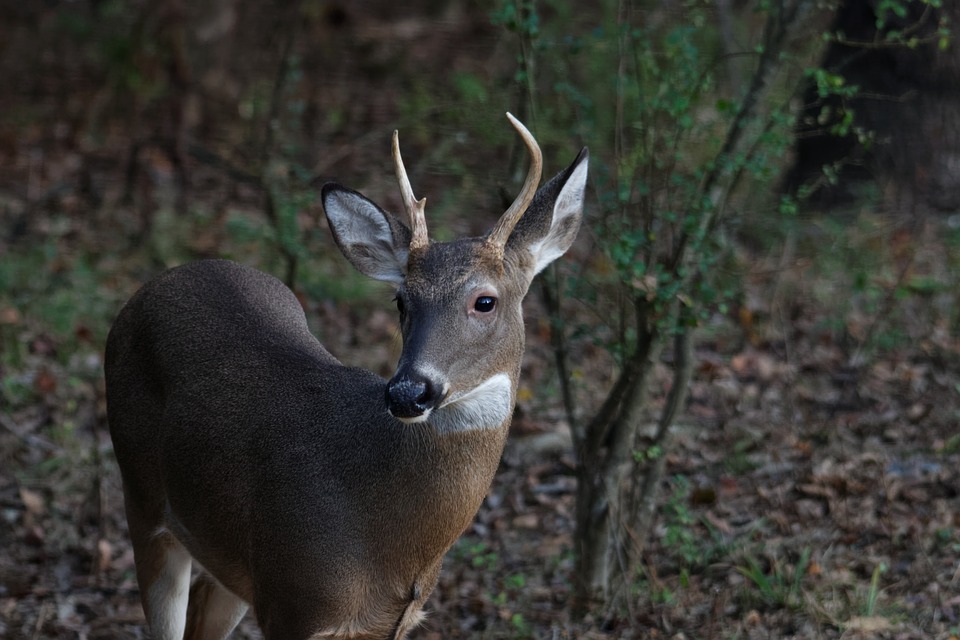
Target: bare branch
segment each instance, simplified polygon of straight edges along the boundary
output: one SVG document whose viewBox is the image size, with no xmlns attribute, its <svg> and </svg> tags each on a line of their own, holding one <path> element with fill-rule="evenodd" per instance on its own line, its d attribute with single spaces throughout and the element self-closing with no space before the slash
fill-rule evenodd
<svg viewBox="0 0 960 640">
<path fill-rule="evenodd" d="M 576 402 L 574 396 L 568 361 L 568 348 L 564 318 L 561 307 L 560 288 L 556 282 L 556 266 L 552 264 L 540 278 L 542 295 L 550 323 L 550 337 L 551 345 L 554 355 L 564 408 L 574 441 L 575 449 L 580 450 L 586 439 L 586 434 L 576 417 Z"/>
</svg>

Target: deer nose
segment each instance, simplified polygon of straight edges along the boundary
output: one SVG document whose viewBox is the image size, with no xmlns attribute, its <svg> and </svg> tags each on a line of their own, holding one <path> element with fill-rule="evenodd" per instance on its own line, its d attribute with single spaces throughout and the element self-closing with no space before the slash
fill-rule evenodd
<svg viewBox="0 0 960 640">
<path fill-rule="evenodd" d="M 428 378 L 414 371 L 400 371 L 388 382 L 385 393 L 385 397 L 388 410 L 396 418 L 405 419 L 418 418 L 436 407 L 440 399 L 439 387 Z"/>
</svg>

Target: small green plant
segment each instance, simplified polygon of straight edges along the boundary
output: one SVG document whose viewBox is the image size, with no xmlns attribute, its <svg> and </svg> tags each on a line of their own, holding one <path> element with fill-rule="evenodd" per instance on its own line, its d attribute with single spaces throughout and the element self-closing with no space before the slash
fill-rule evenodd
<svg viewBox="0 0 960 640">
<path fill-rule="evenodd" d="M 654 445 L 645 449 L 639 450 L 635 450 L 633 454 L 634 461 L 640 463 L 657 459 L 663 454 L 662 447 Z"/>
<path fill-rule="evenodd" d="M 510 622 L 515 634 L 514 638 L 529 638 L 533 637 L 532 630 L 532 626 L 521 613 L 513 613 L 510 619 Z"/>
<path fill-rule="evenodd" d="M 502 619 L 507 620 L 510 628 L 509 637 L 520 639 L 533 637 L 533 627 L 520 612 L 514 609 L 523 609 L 524 597 L 524 589 L 527 583 L 526 577 L 522 574 L 508 574 L 502 581 L 501 590 L 494 596 L 488 596 L 491 603 L 500 610 Z"/>
<path fill-rule="evenodd" d="M 703 561 L 704 554 L 699 535 L 695 530 L 696 520 L 689 510 L 688 504 L 690 490 L 689 482 L 685 477 L 677 476 L 674 480 L 674 490 L 666 501 L 663 507 L 663 519 L 666 531 L 662 542 L 666 548 L 680 563 L 684 567 L 699 564 Z"/>
<path fill-rule="evenodd" d="M 960 434 L 954 434 L 947 439 L 942 447 L 937 451 L 942 455 L 951 455 L 960 452 Z"/>
<path fill-rule="evenodd" d="M 748 455 L 757 447 L 757 442 L 751 438 L 740 438 L 734 442 L 732 449 L 729 455 L 724 458 L 723 465 L 728 472 L 735 476 L 742 476 L 746 475 L 757 468 L 758 464 Z"/>
<path fill-rule="evenodd" d="M 937 530 L 934 538 L 937 546 L 954 554 L 960 554 L 960 531 L 949 528 L 942 528 Z"/>
<path fill-rule="evenodd" d="M 680 568 L 680 586 L 687 586 L 690 574 L 727 552 L 728 544 L 714 527 L 697 517 L 690 509 L 691 489 L 689 480 L 682 476 L 676 476 L 672 481 L 674 488 L 662 507 L 662 522 L 666 531 L 662 541 L 664 547 L 677 562 Z M 709 535 L 704 536 L 704 528 Z"/>
<path fill-rule="evenodd" d="M 635 584 L 634 590 L 637 595 L 643 594 L 648 598 L 651 604 L 672 606 L 678 600 L 673 590 L 663 583 L 654 583 L 645 579 L 640 579 Z"/>
<path fill-rule="evenodd" d="M 23 406 L 34 400 L 35 394 L 33 387 L 29 383 L 24 376 L 12 374 L 3 377 L 0 381 L 0 395 L 5 405 L 11 408 L 15 408 Z"/>
<path fill-rule="evenodd" d="M 526 584 L 526 577 L 522 574 L 510 574 L 504 580 L 504 588 L 510 590 L 522 590 Z"/>
<path fill-rule="evenodd" d="M 450 555 L 457 560 L 463 562 L 468 562 L 472 567 L 480 569 L 485 568 L 494 568 L 498 565 L 499 557 L 497 553 L 489 548 L 486 542 L 482 541 L 473 541 L 461 538 L 453 548 Z"/>
<path fill-rule="evenodd" d="M 811 551 L 805 547 L 795 565 L 791 566 L 775 558 L 770 560 L 769 568 L 764 567 L 764 564 L 753 555 L 746 555 L 744 566 L 738 566 L 737 571 L 753 585 L 761 602 L 770 607 L 779 608 L 798 609 L 802 603 L 802 580 L 809 567 Z"/>
<path fill-rule="evenodd" d="M 879 585 L 881 575 L 887 571 L 887 565 L 882 562 L 875 566 L 871 576 L 870 586 L 868 591 L 864 614 L 869 617 L 875 615 L 877 610 L 877 605 L 880 593 L 882 590 Z"/>
</svg>

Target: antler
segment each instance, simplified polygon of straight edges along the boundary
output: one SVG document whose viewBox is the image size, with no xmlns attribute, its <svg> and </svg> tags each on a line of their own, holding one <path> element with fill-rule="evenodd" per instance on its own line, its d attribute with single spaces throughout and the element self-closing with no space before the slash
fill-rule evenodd
<svg viewBox="0 0 960 640">
<path fill-rule="evenodd" d="M 426 198 L 416 200 L 400 154 L 398 131 L 394 130 L 392 138 L 392 150 L 396 176 L 400 187 L 404 208 L 408 216 L 412 230 L 412 236 L 409 249 L 413 250 L 425 248 L 428 244 L 428 237 L 425 217 L 424 213 Z"/>
<path fill-rule="evenodd" d="M 487 238 L 486 242 L 495 249 L 497 253 L 501 255 L 508 239 L 517 223 L 526 211 L 534 196 L 540 181 L 542 169 L 542 154 L 538 144 L 531 133 L 521 122 L 508 112 L 507 117 L 526 145 L 531 158 L 531 162 L 524 185 L 516 199 L 502 216 Z"/>
</svg>

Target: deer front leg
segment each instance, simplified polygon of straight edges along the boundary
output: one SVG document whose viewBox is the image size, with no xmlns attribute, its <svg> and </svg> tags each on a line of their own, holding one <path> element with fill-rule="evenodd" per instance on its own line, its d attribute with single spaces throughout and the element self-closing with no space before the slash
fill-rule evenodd
<svg viewBox="0 0 960 640">
<path fill-rule="evenodd" d="M 156 640 L 181 640 L 184 634 L 192 559 L 184 547 L 167 531 L 138 527 L 128 508 L 128 516 L 136 563 L 137 578 L 141 593 L 141 600 L 148 623 Z"/>
<path fill-rule="evenodd" d="M 190 589 L 186 628 L 184 640 L 224 640 L 240 621 L 248 610 L 248 604 L 206 573 L 201 573 L 194 582 Z"/>
</svg>

